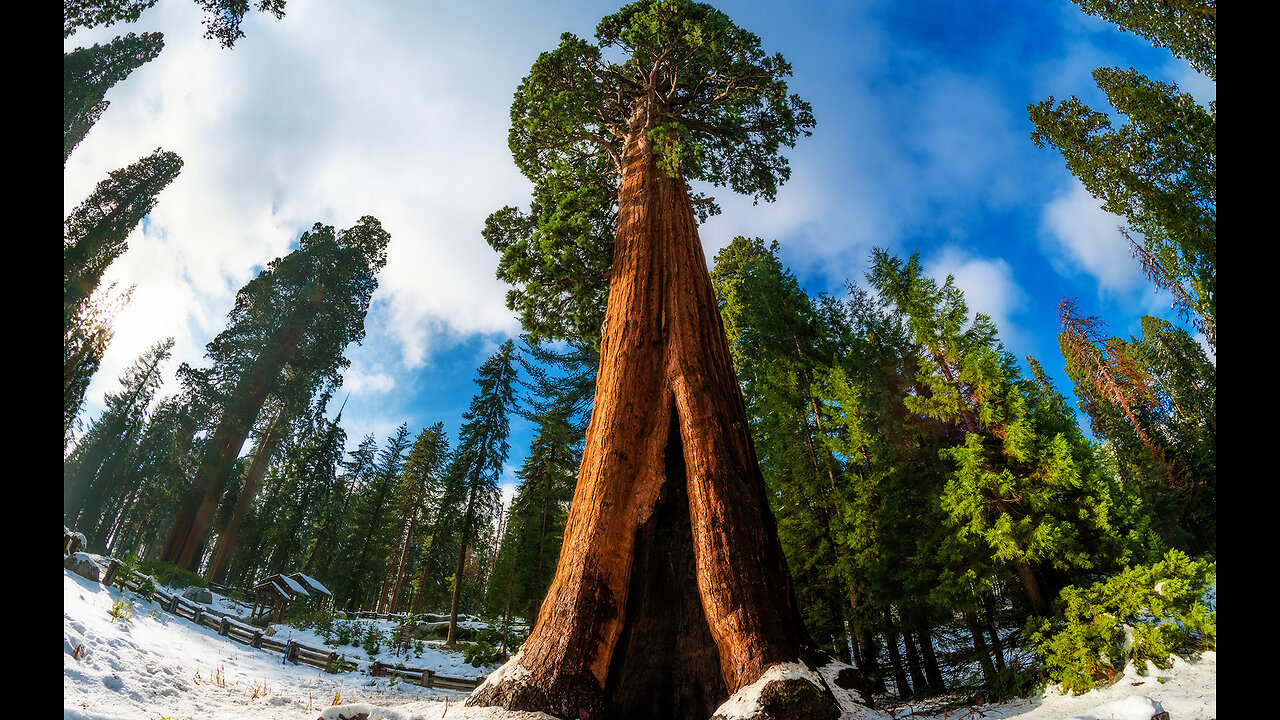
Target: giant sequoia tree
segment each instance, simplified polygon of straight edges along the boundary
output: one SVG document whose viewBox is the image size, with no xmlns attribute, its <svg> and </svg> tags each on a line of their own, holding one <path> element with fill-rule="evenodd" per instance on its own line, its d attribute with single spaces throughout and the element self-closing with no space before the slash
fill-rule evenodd
<svg viewBox="0 0 1280 720">
<path fill-rule="evenodd" d="M 199 389 L 202 401 L 215 408 L 219 416 L 208 437 L 204 458 L 165 542 L 160 558 L 194 570 L 209 531 L 212 517 L 225 489 L 227 476 L 269 396 L 274 395 L 287 403 L 311 397 L 319 387 L 341 385 L 341 370 L 351 362 L 342 354 L 349 343 L 363 339 L 365 314 L 377 283 L 376 274 L 385 264 L 389 236 L 376 218 L 367 216 L 342 233 L 319 223 L 300 237 L 296 251 L 277 259 L 239 291 L 226 328 L 206 347 L 213 364 L 208 369 L 179 368 L 185 386 Z"/>
<path fill-rule="evenodd" d="M 78 48 L 64 55 L 64 165 L 75 147 L 81 142 L 109 104 L 105 97 L 106 92 L 140 66 L 156 57 L 163 48 L 163 37 L 161 33 L 153 32 L 140 35 L 132 33 L 116 38 L 106 45 L 95 44 L 89 48 Z"/>
<path fill-rule="evenodd" d="M 558 568 L 534 628 L 520 653 L 475 692 L 468 703 L 538 710 L 573 718 L 710 717 L 731 695 L 751 685 L 758 717 L 834 717 L 834 699 L 817 674 L 769 508 L 698 233 L 690 180 L 706 181 L 771 201 L 790 169 L 780 150 L 814 125 L 809 105 L 787 92 L 788 62 L 762 52 L 759 39 L 711 7 L 682 0 L 643 0 L 601 20 L 594 45 L 566 32 L 559 47 L 540 56 L 515 95 L 510 143 L 517 164 L 539 191 L 602 164 L 617 179 L 617 215 L 594 405 Z M 558 238 L 592 241 L 592 233 L 537 235 L 565 221 L 559 205 L 537 205 L 525 229 L 542 239 L 527 245 L 553 262 Z"/>
</svg>

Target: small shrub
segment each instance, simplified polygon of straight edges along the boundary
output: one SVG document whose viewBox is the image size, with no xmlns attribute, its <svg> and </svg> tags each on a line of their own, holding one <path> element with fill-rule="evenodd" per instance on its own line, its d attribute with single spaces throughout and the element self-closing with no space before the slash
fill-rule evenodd
<svg viewBox="0 0 1280 720">
<path fill-rule="evenodd" d="M 363 628 L 361 624 L 353 620 L 345 620 L 343 621 L 335 622 L 332 627 L 332 636 L 334 644 L 341 645 L 355 646 L 357 642 L 361 639 L 363 632 Z"/>
<path fill-rule="evenodd" d="M 108 612 L 113 622 L 118 622 L 126 626 L 132 621 L 134 608 L 133 603 L 127 600 L 123 597 L 117 597 Z"/>
<path fill-rule="evenodd" d="M 135 552 L 121 559 L 115 577 L 120 585 L 126 580 L 130 579 L 133 574 L 139 571 L 140 564 L 140 560 Z"/>
<path fill-rule="evenodd" d="M 368 655 L 371 661 L 380 651 L 382 646 L 383 638 L 374 625 L 370 622 L 364 635 L 361 645 Z"/>
<path fill-rule="evenodd" d="M 140 571 L 153 576 L 165 585 L 178 589 L 183 589 L 194 586 L 203 588 L 207 588 L 207 583 L 199 574 L 168 562 L 156 560 L 141 562 Z"/>
<path fill-rule="evenodd" d="M 1148 659 L 1159 668 L 1170 667 L 1170 654 L 1194 654 L 1205 649 L 1216 649 L 1216 611 L 1208 610 L 1203 601 L 1206 591 L 1214 585 L 1214 566 L 1207 561 L 1194 561 L 1179 551 L 1169 551 L 1162 561 L 1148 566 L 1134 566 L 1088 588 L 1067 587 L 1056 600 L 1054 617 L 1031 617 L 1025 631 L 1049 678 L 1068 690 L 1082 693 L 1113 681 L 1131 659 L 1141 668 Z"/>
<path fill-rule="evenodd" d="M 158 589 L 153 578 L 148 575 L 141 575 L 138 585 L 137 592 L 148 601 L 153 601 L 156 593 Z"/>
<path fill-rule="evenodd" d="M 505 657 L 498 647 L 483 641 L 477 641 L 462 646 L 461 650 L 464 661 L 476 667 L 496 664 Z"/>
<path fill-rule="evenodd" d="M 421 640 L 413 640 L 413 646 L 415 657 L 421 657 L 425 649 L 425 643 Z"/>
<path fill-rule="evenodd" d="M 315 628 L 318 633 L 326 638 L 333 633 L 334 617 L 330 612 L 317 606 L 316 602 L 311 598 L 302 598 L 289 606 L 282 619 L 284 623 L 299 629 L 306 629 Z"/>
</svg>

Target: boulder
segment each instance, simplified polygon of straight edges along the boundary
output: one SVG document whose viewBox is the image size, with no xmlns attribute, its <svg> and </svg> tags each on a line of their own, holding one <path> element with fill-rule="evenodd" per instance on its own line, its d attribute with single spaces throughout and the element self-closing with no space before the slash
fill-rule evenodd
<svg viewBox="0 0 1280 720">
<path fill-rule="evenodd" d="M 64 559 L 79 552 L 86 546 L 87 541 L 83 533 L 71 531 L 64 526 Z"/>
<path fill-rule="evenodd" d="M 208 589 L 197 587 L 190 587 L 183 591 L 182 596 L 184 598 L 200 604 L 209 605 L 213 604 L 213 598 L 212 594 Z"/>
<path fill-rule="evenodd" d="M 97 557 L 85 552 L 77 552 L 68 556 L 64 560 L 64 567 L 69 570 L 87 579 L 100 583 L 106 574 L 106 569 L 100 564 Z"/>
</svg>

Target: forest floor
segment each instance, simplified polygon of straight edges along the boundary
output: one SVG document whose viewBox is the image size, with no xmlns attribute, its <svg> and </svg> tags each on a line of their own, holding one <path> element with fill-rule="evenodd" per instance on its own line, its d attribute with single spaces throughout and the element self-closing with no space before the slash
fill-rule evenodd
<svg viewBox="0 0 1280 720">
<path fill-rule="evenodd" d="M 371 720 L 425 720 L 430 717 L 463 720 L 544 720 L 545 714 L 462 707 L 466 693 L 424 688 L 392 678 L 368 676 L 367 669 L 373 660 L 430 668 L 443 675 L 481 677 L 497 668 L 465 664 L 460 654 L 426 642 L 421 654 L 395 657 L 386 646 L 371 658 L 362 648 L 336 648 L 361 665 L 358 671 L 332 675 L 307 666 L 285 663 L 280 655 L 250 648 L 167 612 L 131 592 L 101 585 L 64 570 L 64 664 L 63 703 L 65 720 L 318 720 L 335 720 L 365 712 Z M 1011 702 L 940 710 L 921 703 L 868 709 L 851 693 L 835 688 L 843 710 L 842 720 L 894 720 L 910 717 L 961 719 L 1018 718 L 1022 720 L 1147 720 L 1162 709 L 1174 720 L 1214 720 L 1217 716 L 1216 653 L 1209 652 L 1191 663 L 1177 658 L 1168 672 L 1149 667 L 1144 675 L 1131 666 L 1112 686 L 1081 695 L 1061 694 L 1054 686 L 1032 697 Z M 277 625 L 275 634 L 318 647 L 326 645 L 315 633 Z M 120 597 L 133 603 L 133 618 L 126 623 L 111 619 L 109 612 Z M 215 595 L 215 604 L 227 605 L 225 599 Z"/>
</svg>

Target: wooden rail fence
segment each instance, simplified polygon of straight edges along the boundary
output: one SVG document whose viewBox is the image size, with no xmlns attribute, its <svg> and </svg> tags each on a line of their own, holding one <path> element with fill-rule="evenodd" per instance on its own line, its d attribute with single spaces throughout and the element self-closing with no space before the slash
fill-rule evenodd
<svg viewBox="0 0 1280 720">
<path fill-rule="evenodd" d="M 260 629 L 176 594 L 157 588 L 153 598 L 165 611 L 215 631 L 220 635 L 253 648 L 281 653 L 289 662 L 311 666 L 329 673 L 347 672 L 359 669 L 357 662 L 341 659 L 335 650 L 313 647 L 294 641 L 284 641 L 268 636 Z M 413 668 L 374 661 L 370 669 L 371 676 L 397 676 L 428 688 L 470 691 L 483 682 L 484 678 L 467 678 L 439 675 L 427 668 Z M 116 568 L 112 567 L 112 578 L 118 586 L 137 592 L 144 576 L 135 571 L 128 577 L 114 576 Z"/>
</svg>

